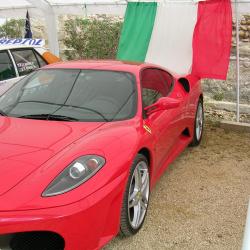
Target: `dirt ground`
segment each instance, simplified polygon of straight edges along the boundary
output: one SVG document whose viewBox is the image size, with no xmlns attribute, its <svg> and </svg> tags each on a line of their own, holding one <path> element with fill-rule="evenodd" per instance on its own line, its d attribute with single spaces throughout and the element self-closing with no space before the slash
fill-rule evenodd
<svg viewBox="0 0 250 250">
<path fill-rule="evenodd" d="M 114 249 L 154 249 L 193 250 L 197 249 L 222 250 L 241 250 L 245 222 L 246 218 L 248 202 L 250 197 L 250 134 L 242 134 L 224 131 L 225 130 L 207 124 L 202 144 L 196 148 L 187 148 L 167 170 L 152 192 L 149 210 L 143 229 L 135 236 L 127 239 L 117 237 L 105 247 L 105 250 Z"/>
</svg>

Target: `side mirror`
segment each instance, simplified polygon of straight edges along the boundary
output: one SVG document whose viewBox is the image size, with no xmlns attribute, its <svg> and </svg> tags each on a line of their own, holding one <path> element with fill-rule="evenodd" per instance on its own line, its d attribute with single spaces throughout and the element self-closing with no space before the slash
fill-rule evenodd
<svg viewBox="0 0 250 250">
<path fill-rule="evenodd" d="M 155 103 L 143 109 L 145 110 L 147 115 L 149 115 L 156 112 L 163 110 L 167 110 L 172 109 L 179 107 L 180 103 L 180 100 L 177 100 L 173 98 L 166 97 L 162 97 Z"/>
</svg>

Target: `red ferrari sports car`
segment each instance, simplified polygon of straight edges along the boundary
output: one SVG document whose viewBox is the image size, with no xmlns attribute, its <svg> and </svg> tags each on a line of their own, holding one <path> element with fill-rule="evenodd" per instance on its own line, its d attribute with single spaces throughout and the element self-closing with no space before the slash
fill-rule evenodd
<svg viewBox="0 0 250 250">
<path fill-rule="evenodd" d="M 49 65 L 32 73 L 17 83 L 0 97 L 0 168 L 1 172 L 0 191 L 0 243 L 8 249 L 17 250 L 74 250 L 99 249 L 119 233 L 125 236 L 133 235 L 139 231 L 145 219 L 149 202 L 150 191 L 169 164 L 189 145 L 197 145 L 201 142 L 203 127 L 203 97 L 199 79 L 191 75 L 180 78 L 155 65 L 130 63 L 115 61 L 77 61 Z"/>
</svg>

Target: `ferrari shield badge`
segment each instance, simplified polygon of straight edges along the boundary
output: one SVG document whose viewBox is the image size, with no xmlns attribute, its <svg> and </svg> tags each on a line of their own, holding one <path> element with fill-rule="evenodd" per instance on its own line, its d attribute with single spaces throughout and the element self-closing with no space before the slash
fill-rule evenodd
<svg viewBox="0 0 250 250">
<path fill-rule="evenodd" d="M 152 134 L 152 131 L 150 127 L 145 124 L 144 123 L 143 127 L 148 133 Z"/>
</svg>

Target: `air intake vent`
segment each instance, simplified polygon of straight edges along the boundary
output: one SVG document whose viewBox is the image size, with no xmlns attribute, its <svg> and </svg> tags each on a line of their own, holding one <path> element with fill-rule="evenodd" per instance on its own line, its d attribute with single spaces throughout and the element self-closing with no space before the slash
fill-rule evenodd
<svg viewBox="0 0 250 250">
<path fill-rule="evenodd" d="M 10 246 L 12 250 L 63 250 L 65 246 L 64 239 L 60 236 L 57 234 L 50 232 L 29 232 L 25 233 L 18 233 L 14 235 L 10 242 Z"/>
</svg>

